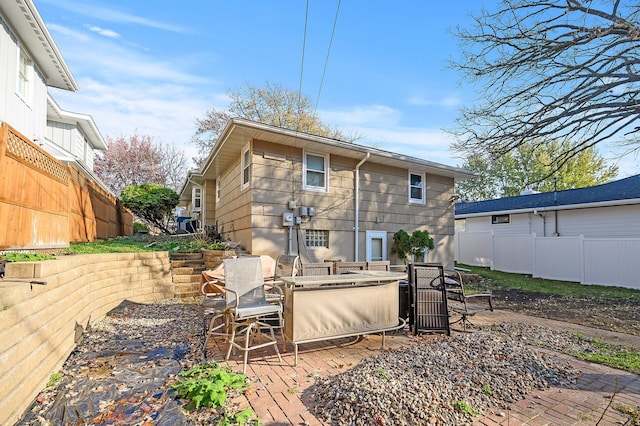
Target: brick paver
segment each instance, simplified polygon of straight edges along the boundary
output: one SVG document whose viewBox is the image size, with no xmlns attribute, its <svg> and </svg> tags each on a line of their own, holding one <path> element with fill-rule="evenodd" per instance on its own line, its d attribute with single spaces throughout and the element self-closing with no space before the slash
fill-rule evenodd
<svg viewBox="0 0 640 426">
<path fill-rule="evenodd" d="M 323 425 L 312 413 L 311 396 L 305 393 L 318 377 L 325 377 L 343 372 L 357 364 L 361 359 L 373 356 L 381 351 L 381 336 L 369 335 L 358 338 L 348 338 L 300 345 L 298 366 L 294 366 L 293 345 L 288 345 L 287 352 L 281 354 L 283 362 L 279 362 L 272 347 L 265 348 L 250 352 L 247 373 L 252 383 L 249 392 L 238 400 L 241 409 L 250 405 L 265 426 L 293 425 Z M 629 417 L 614 409 L 618 405 L 634 408 L 640 406 L 640 376 L 635 374 L 579 360 L 569 356 L 549 351 L 544 351 L 558 359 L 569 362 L 582 373 L 574 388 L 556 387 L 530 393 L 525 399 L 515 402 L 507 409 L 498 409 L 475 418 L 473 424 L 478 426 L 599 425 L 625 424 Z M 534 323 L 575 331 L 579 326 L 497 311 L 476 316 L 473 321 L 479 325 L 509 321 Z M 640 337 L 611 333 L 606 336 L 602 330 L 579 328 L 579 332 L 613 343 L 623 341 L 640 349 Z M 413 339 L 399 332 L 386 337 L 386 348 L 395 349 L 412 344 Z M 223 338 L 216 338 L 208 348 L 210 359 L 223 360 L 227 346 Z M 242 371 L 242 355 L 238 353 L 231 357 L 229 364 L 235 371 Z"/>
</svg>

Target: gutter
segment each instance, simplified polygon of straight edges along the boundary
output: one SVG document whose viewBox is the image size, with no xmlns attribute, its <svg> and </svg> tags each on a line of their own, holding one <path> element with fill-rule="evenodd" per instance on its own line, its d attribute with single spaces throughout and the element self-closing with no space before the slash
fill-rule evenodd
<svg viewBox="0 0 640 426">
<path fill-rule="evenodd" d="M 366 157 L 361 160 L 356 166 L 354 170 L 355 178 L 355 218 L 354 235 L 355 239 L 354 250 L 355 252 L 354 261 L 358 262 L 359 254 L 359 180 L 359 170 L 362 165 L 369 159 L 371 154 L 367 151 Z"/>
</svg>

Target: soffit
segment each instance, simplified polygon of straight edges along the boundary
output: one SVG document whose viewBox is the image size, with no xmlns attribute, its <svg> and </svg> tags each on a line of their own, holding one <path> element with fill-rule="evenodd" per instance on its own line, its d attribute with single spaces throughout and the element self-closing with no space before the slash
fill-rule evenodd
<svg viewBox="0 0 640 426">
<path fill-rule="evenodd" d="M 204 179 L 214 179 L 221 174 L 235 162 L 239 161 L 241 151 L 246 144 L 255 139 L 302 149 L 319 153 L 328 153 L 359 161 L 369 156 L 366 162 L 371 162 L 387 166 L 407 169 L 459 179 L 465 179 L 475 177 L 474 173 L 463 169 L 400 154 L 360 145 L 275 127 L 241 119 L 234 119 L 229 122 L 202 168 L 200 176 Z"/>
<path fill-rule="evenodd" d="M 0 5 L 0 10 L 11 30 L 28 52 L 45 78 L 48 86 L 73 91 L 79 90 L 77 84 L 32 0 L 1 0 Z"/>
</svg>

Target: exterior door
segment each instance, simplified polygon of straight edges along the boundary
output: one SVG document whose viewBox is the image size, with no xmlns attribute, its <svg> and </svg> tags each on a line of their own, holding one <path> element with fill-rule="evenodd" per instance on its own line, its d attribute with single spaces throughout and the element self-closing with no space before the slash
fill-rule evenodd
<svg viewBox="0 0 640 426">
<path fill-rule="evenodd" d="M 387 233 L 384 231 L 366 231 L 366 261 L 376 261 L 387 260 Z"/>
</svg>

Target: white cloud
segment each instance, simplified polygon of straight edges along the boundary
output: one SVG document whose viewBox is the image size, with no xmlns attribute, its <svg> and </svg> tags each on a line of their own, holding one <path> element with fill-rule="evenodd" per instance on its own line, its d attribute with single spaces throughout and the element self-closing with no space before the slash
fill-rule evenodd
<svg viewBox="0 0 640 426">
<path fill-rule="evenodd" d="M 132 24 L 173 32 L 181 33 L 188 32 L 185 28 L 122 12 L 117 10 L 102 6 L 87 3 L 86 1 L 62 0 L 40 0 L 41 3 L 45 3 L 91 18 L 109 22 Z"/>
<path fill-rule="evenodd" d="M 120 38 L 120 34 L 112 30 L 104 29 L 100 27 L 96 26 L 85 25 L 91 31 L 106 37 L 113 38 Z"/>
<path fill-rule="evenodd" d="M 457 107 L 462 104 L 462 99 L 455 94 L 451 94 L 440 98 L 433 99 L 419 95 L 414 95 L 407 99 L 407 104 L 413 106 L 440 106 L 448 108 L 453 108 Z"/>
</svg>

